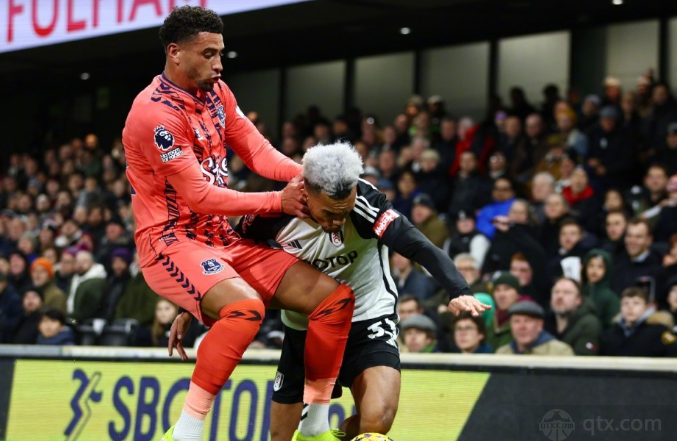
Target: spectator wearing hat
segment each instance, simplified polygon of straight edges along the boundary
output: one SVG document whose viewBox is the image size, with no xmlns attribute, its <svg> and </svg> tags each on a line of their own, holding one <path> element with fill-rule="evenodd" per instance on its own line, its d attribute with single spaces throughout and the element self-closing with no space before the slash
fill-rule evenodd
<svg viewBox="0 0 677 441">
<path fill-rule="evenodd" d="M 16 291 L 9 283 L 6 274 L 0 271 L 0 343 L 7 343 L 11 341 L 15 329 L 23 314 L 20 296 Z"/>
<path fill-rule="evenodd" d="M 610 253 L 601 249 L 593 249 L 584 258 L 581 272 L 582 284 L 582 293 L 585 298 L 589 298 L 595 306 L 594 312 L 599 319 L 604 329 L 611 327 L 620 310 L 620 303 L 619 296 L 611 289 L 610 285 L 612 278 L 613 261 Z"/>
<path fill-rule="evenodd" d="M 133 246 L 131 233 L 128 230 L 121 217 L 115 214 L 108 222 L 105 228 L 105 235 L 101 241 L 96 251 L 95 256 L 96 260 L 103 265 L 107 270 L 111 270 L 111 253 L 116 249 L 121 247 L 130 248 Z"/>
<path fill-rule="evenodd" d="M 362 173 L 361 178 L 369 182 L 370 184 L 375 185 L 381 177 L 381 175 L 378 169 L 374 167 L 365 167 L 364 170 L 363 175 Z"/>
<path fill-rule="evenodd" d="M 512 182 L 508 179 L 504 178 L 500 178 L 493 183 L 492 196 L 492 202 L 481 208 L 477 216 L 477 229 L 489 239 L 493 239 L 496 233 L 496 229 L 493 223 L 495 218 L 499 216 L 507 216 L 511 206 L 515 199 L 515 193 Z"/>
<path fill-rule="evenodd" d="M 621 124 L 621 113 L 615 106 L 604 106 L 600 112 L 600 123 L 589 133 L 589 152 L 587 164 L 591 172 L 591 177 L 596 181 L 599 188 L 603 191 L 611 187 L 619 187 L 623 188 L 628 186 L 627 176 L 632 170 L 635 160 L 635 146 L 633 146 L 631 138 Z"/>
<path fill-rule="evenodd" d="M 390 180 L 385 178 L 380 178 L 376 185 L 377 189 L 385 195 L 386 199 L 391 202 L 396 198 L 396 192 L 394 184 Z"/>
<path fill-rule="evenodd" d="M 458 352 L 464 354 L 489 354 L 494 352 L 491 347 L 486 341 L 486 326 L 482 316 L 475 317 L 465 311 L 455 318 L 453 325 L 453 333 L 452 338 L 457 349 L 453 352 Z"/>
<path fill-rule="evenodd" d="M 39 334 L 37 340 L 37 344 L 46 345 L 75 345 L 75 336 L 73 330 L 66 323 L 66 316 L 56 309 L 52 308 L 45 308 L 42 312 L 42 316 L 39 325 Z"/>
<path fill-rule="evenodd" d="M 566 107 L 559 110 L 556 115 L 556 122 L 559 133 L 565 142 L 567 149 L 574 151 L 579 158 L 583 158 L 587 157 L 588 149 L 588 141 L 586 135 L 577 128 L 577 116 L 573 109 Z"/>
<path fill-rule="evenodd" d="M 45 306 L 56 308 L 65 314 L 67 310 L 67 298 L 64 292 L 56 285 L 54 270 L 53 266 L 49 260 L 43 257 L 39 257 L 31 264 L 30 273 L 33 285 L 39 289 L 42 295 Z"/>
<path fill-rule="evenodd" d="M 512 336 L 510 330 L 509 312 L 510 307 L 519 301 L 524 300 L 533 300 L 528 296 L 520 295 L 520 287 L 518 279 L 510 274 L 506 272 L 500 274 L 493 282 L 493 288 L 492 293 L 496 306 L 496 311 L 494 315 L 492 325 L 487 328 L 487 342 L 494 348 L 498 348 L 512 341 Z"/>
<path fill-rule="evenodd" d="M 413 224 L 438 248 L 442 248 L 448 237 L 446 225 L 439 217 L 436 210 L 434 202 L 428 194 L 424 193 L 420 193 L 414 198 L 413 202 L 411 219 Z"/>
<path fill-rule="evenodd" d="M 444 99 L 439 95 L 432 95 L 427 100 L 427 110 L 430 117 L 430 129 L 431 137 L 436 140 L 440 138 L 441 125 L 443 118 L 447 115 Z"/>
<path fill-rule="evenodd" d="M 22 301 L 23 313 L 14 333 L 11 343 L 16 344 L 35 344 L 39 335 L 39 325 L 42 316 L 41 311 L 44 306 L 42 291 L 36 287 L 31 287 L 23 292 Z"/>
<path fill-rule="evenodd" d="M 510 325 L 513 341 L 498 348 L 497 354 L 537 355 L 556 356 L 571 356 L 575 354 L 570 345 L 558 340 L 550 333 L 544 329 L 544 309 L 539 305 L 530 301 L 521 301 L 514 304 L 508 311 L 510 318 Z"/>
<path fill-rule="evenodd" d="M 411 261 L 397 252 L 393 252 L 391 258 L 391 268 L 392 274 L 396 281 L 399 295 L 410 294 L 416 296 L 419 300 L 424 301 L 434 296 L 436 291 L 436 286 L 432 279 L 424 275 L 415 269 Z"/>
<path fill-rule="evenodd" d="M 654 160 L 665 167 L 669 175 L 674 175 L 677 171 L 677 121 L 668 124 L 664 142 L 656 151 Z"/>
<path fill-rule="evenodd" d="M 604 96 L 602 102 L 603 106 L 611 105 L 616 107 L 620 109 L 622 93 L 622 84 L 619 78 L 611 76 L 607 76 L 603 82 L 604 92 Z"/>
<path fill-rule="evenodd" d="M 489 240 L 481 233 L 476 229 L 476 221 L 474 213 L 471 211 L 459 210 L 452 219 L 454 223 L 453 226 L 453 232 L 451 236 L 445 243 L 443 248 L 453 260 L 460 253 L 469 253 L 474 259 L 480 269 L 483 265 L 486 253 L 490 246 Z"/>
<path fill-rule="evenodd" d="M 555 283 L 551 292 L 550 312 L 545 319 L 545 329 L 557 338 L 572 347 L 576 355 L 596 355 L 599 351 L 599 342 L 603 327 L 595 314 L 595 305 L 592 300 L 583 296 L 579 285 L 575 280 L 568 278 L 560 278 Z"/>
<path fill-rule="evenodd" d="M 67 310 L 70 318 L 78 322 L 88 319 L 100 317 L 101 314 L 102 302 L 106 287 L 106 281 L 107 273 L 102 264 L 94 262 L 91 251 L 81 250 L 76 254 L 75 269 L 75 274 L 72 281 L 67 301 Z"/>
<path fill-rule="evenodd" d="M 618 323 L 603 333 L 600 355 L 617 356 L 664 357 L 677 357 L 677 339 L 671 330 L 662 325 L 649 323 L 649 319 L 655 311 L 650 301 L 648 293 L 643 289 L 636 287 L 630 287 L 621 292 L 621 316 Z"/>
<path fill-rule="evenodd" d="M 475 153 L 471 151 L 466 151 L 459 155 L 459 172 L 452 178 L 451 185 L 451 201 L 448 210 L 448 214 L 450 218 L 455 218 L 460 211 L 470 212 L 474 213 L 482 207 L 491 202 L 491 191 L 492 181 L 481 174 L 478 170 L 477 157 Z"/>
<path fill-rule="evenodd" d="M 129 267 L 132 262 L 132 254 L 129 249 L 120 247 L 113 250 L 111 254 L 111 269 L 106 280 L 106 291 L 102 301 L 102 307 L 101 316 L 108 321 L 112 321 L 114 319 L 116 308 L 126 289 L 131 278 Z"/>
<path fill-rule="evenodd" d="M 433 199 L 435 209 L 439 212 L 445 211 L 449 203 L 449 184 L 447 175 L 440 165 L 440 155 L 436 150 L 429 148 L 421 154 L 421 161 L 420 159 L 421 168 L 417 176 L 418 190 L 427 194 Z"/>
<path fill-rule="evenodd" d="M 149 286 L 144 277 L 142 271 L 138 270 L 138 254 L 135 252 L 133 256 L 133 261 L 130 267 L 130 271 L 132 277 L 117 304 L 115 311 L 115 320 L 119 319 L 128 318 L 134 319 L 138 321 L 140 326 L 149 328 L 153 323 L 155 311 L 155 307 L 159 297 Z"/>
<path fill-rule="evenodd" d="M 434 321 L 425 315 L 421 314 L 414 314 L 401 322 L 400 326 L 402 331 L 404 343 L 404 348 L 406 352 L 415 353 L 430 353 L 439 352 L 436 342 L 437 327 Z"/>
</svg>

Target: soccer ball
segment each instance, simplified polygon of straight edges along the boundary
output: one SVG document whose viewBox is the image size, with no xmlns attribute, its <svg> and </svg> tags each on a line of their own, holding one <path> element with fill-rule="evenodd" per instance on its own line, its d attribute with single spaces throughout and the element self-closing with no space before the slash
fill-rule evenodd
<svg viewBox="0 0 677 441">
<path fill-rule="evenodd" d="M 359 435 L 351 440 L 352 441 L 393 441 L 393 440 L 385 435 L 381 434 L 373 433 L 365 433 Z"/>
</svg>

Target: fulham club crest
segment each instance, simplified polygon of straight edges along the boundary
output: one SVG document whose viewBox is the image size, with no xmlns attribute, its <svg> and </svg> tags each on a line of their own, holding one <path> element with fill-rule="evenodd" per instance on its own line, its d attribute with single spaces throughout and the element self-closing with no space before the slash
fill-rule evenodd
<svg viewBox="0 0 677 441">
<path fill-rule="evenodd" d="M 342 231 L 337 231 L 339 232 L 331 232 L 330 235 L 331 242 L 336 246 L 338 247 L 342 245 L 343 241 L 343 235 Z"/>
<path fill-rule="evenodd" d="M 273 387 L 276 392 L 280 390 L 282 386 L 284 379 L 284 374 L 278 371 L 275 378 Z"/>
</svg>

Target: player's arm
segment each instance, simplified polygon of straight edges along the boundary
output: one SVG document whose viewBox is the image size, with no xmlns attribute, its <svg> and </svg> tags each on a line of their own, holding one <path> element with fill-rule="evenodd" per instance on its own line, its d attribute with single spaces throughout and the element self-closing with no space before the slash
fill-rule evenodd
<svg viewBox="0 0 677 441">
<path fill-rule="evenodd" d="M 221 84 L 221 93 L 226 109 L 226 119 L 225 138 L 227 143 L 251 170 L 260 175 L 269 179 L 286 182 L 299 175 L 302 171 L 302 166 L 296 163 L 275 149 L 270 143 L 256 128 L 253 124 L 242 112 L 237 105 L 235 97 L 225 84 Z"/>
<path fill-rule="evenodd" d="M 281 229 L 289 223 L 294 217 L 287 215 L 261 216 L 263 215 L 248 215 L 243 217 L 235 228 L 236 232 L 243 237 L 260 241 L 276 240 L 277 236 Z"/>
<path fill-rule="evenodd" d="M 361 183 L 361 194 L 356 205 L 357 211 L 361 211 L 365 215 L 356 215 L 359 230 L 364 231 L 364 226 L 371 226 L 370 234 L 394 251 L 423 266 L 447 292 L 450 296 L 450 309 L 456 313 L 466 310 L 476 315 L 484 311 L 488 306 L 481 303 L 474 297 L 467 283 L 449 256 L 431 242 L 414 226 L 410 223 L 406 217 L 394 210 L 383 194 L 372 187 Z M 375 221 L 370 221 L 370 217 Z"/>
<path fill-rule="evenodd" d="M 137 148 L 141 151 L 152 167 L 154 174 L 165 178 L 192 210 L 199 213 L 230 215 L 241 215 L 255 213 L 279 213 L 284 212 L 303 216 L 304 209 L 301 177 L 297 179 L 280 192 L 243 193 L 215 186 L 206 179 L 192 149 L 192 141 L 188 139 L 186 133 L 191 133 L 182 115 L 169 109 L 159 108 L 150 108 L 132 125 L 134 132 L 133 138 Z"/>
</svg>

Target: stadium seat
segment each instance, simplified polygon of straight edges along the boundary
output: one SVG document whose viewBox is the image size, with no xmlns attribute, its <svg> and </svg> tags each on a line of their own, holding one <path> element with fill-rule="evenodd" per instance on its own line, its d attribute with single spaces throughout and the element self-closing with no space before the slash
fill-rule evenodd
<svg viewBox="0 0 677 441">
<path fill-rule="evenodd" d="M 102 346 L 130 346 L 134 341 L 138 325 L 138 321 L 134 319 L 121 319 L 115 321 L 111 324 L 104 327 L 98 343 Z"/>
</svg>

